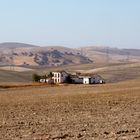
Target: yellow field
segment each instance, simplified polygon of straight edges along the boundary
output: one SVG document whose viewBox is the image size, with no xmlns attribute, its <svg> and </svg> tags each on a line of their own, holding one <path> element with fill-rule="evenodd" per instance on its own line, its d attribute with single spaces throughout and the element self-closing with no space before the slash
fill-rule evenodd
<svg viewBox="0 0 140 140">
<path fill-rule="evenodd" d="M 72 140 L 78 139 L 85 140 L 101 140 L 108 139 L 112 140 L 116 139 L 120 140 L 125 139 L 136 139 L 136 140 L 140 139 L 140 80 L 135 80 L 131 81 L 123 82 L 117 84 L 93 85 L 65 85 L 50 87 L 52 86 L 47 86 L 21 87 L 17 87 L 8 89 L 0 88 L 0 139 L 4 140 L 19 139 L 28 140 L 32 139 L 55 140 L 65 139 Z"/>
</svg>

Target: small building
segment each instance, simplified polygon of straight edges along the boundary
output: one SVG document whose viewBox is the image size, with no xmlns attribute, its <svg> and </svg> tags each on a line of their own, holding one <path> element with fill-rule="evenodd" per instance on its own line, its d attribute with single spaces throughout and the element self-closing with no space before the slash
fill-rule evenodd
<svg viewBox="0 0 140 140">
<path fill-rule="evenodd" d="M 46 79 L 40 79 L 39 82 L 41 83 L 45 83 L 46 81 Z"/>
<path fill-rule="evenodd" d="M 106 81 L 99 75 L 89 74 L 81 74 L 77 76 L 79 78 L 75 80 L 79 81 L 79 83 L 84 84 L 102 84 Z M 82 81 L 81 82 L 81 80 L 82 80 Z M 77 82 L 76 81 L 76 83 L 77 83 Z"/>
<path fill-rule="evenodd" d="M 57 72 L 52 72 L 53 75 L 52 78 L 54 82 L 54 83 L 59 84 L 59 83 L 63 83 L 67 82 L 67 78 L 69 75 L 67 72 L 63 71 L 55 71 Z"/>
<path fill-rule="evenodd" d="M 83 77 L 83 84 L 91 84 L 91 77 Z"/>
<path fill-rule="evenodd" d="M 77 75 L 70 75 L 71 81 L 73 84 L 83 84 L 83 78 L 82 78 Z"/>
<path fill-rule="evenodd" d="M 91 83 L 94 84 L 101 84 L 105 83 L 105 81 L 101 76 L 96 74 L 97 75 L 93 75 L 91 78 Z"/>
</svg>

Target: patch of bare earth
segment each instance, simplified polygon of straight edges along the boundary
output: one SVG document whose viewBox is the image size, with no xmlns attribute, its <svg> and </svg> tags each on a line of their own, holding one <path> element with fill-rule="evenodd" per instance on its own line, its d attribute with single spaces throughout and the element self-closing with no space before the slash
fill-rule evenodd
<svg viewBox="0 0 140 140">
<path fill-rule="evenodd" d="M 123 140 L 139 140 L 140 138 L 140 81 L 131 81 L 131 82 L 112 84 L 90 86 L 78 85 L 65 86 L 53 87 L 32 87 L 17 89 L 8 89 L 0 91 L 0 139 L 5 140 L 20 140 L 18 139 L 29 140 L 33 139 L 40 140 L 61 140 L 59 139 L 74 140 L 78 139 L 81 140 Z"/>
</svg>

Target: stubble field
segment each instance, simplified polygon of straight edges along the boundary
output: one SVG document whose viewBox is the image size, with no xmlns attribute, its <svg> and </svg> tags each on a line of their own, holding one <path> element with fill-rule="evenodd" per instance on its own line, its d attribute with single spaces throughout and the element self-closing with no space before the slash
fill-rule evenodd
<svg viewBox="0 0 140 140">
<path fill-rule="evenodd" d="M 130 81 L 113 84 L 97 85 L 86 85 L 64 85 L 51 87 L 40 86 L 42 87 L 22 87 L 7 89 L 0 88 L 0 139 L 5 140 L 17 140 L 21 139 L 26 140 L 58 140 L 62 139 L 73 140 L 79 139 L 80 140 L 122 140 L 140 140 L 140 80 L 134 80 Z"/>
</svg>

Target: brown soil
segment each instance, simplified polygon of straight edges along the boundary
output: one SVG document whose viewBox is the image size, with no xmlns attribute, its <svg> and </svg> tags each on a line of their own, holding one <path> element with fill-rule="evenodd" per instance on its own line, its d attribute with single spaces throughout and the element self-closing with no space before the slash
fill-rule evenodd
<svg viewBox="0 0 140 140">
<path fill-rule="evenodd" d="M 26 140 L 58 140 L 62 139 L 71 140 L 106 140 L 139 140 L 140 138 L 140 81 L 131 81 L 122 83 L 90 86 L 78 85 L 65 86 L 53 87 L 30 87 L 14 89 L 0 89 L 0 139 L 5 140 L 17 140 L 21 139 Z"/>
</svg>

